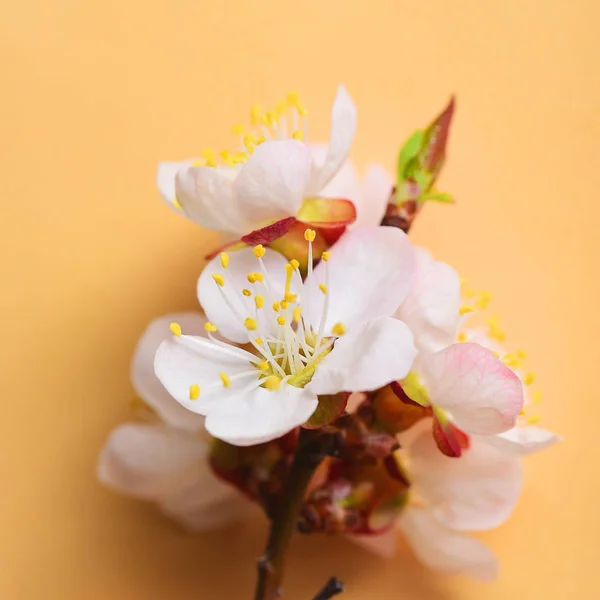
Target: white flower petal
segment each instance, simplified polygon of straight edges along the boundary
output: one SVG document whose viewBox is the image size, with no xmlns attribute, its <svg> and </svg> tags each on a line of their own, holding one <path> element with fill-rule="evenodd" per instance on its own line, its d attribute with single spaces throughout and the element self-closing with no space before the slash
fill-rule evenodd
<svg viewBox="0 0 600 600">
<path fill-rule="evenodd" d="M 463 573 L 480 580 L 487 581 L 497 578 L 498 570 L 497 560 L 492 551 L 481 542 L 467 535 L 453 531 L 445 527 L 423 508 L 408 507 L 401 518 L 400 523 L 401 528 L 419 560 L 429 568 L 446 573 Z"/>
<path fill-rule="evenodd" d="M 350 159 L 347 159 L 336 174 L 323 189 L 319 190 L 318 195 L 327 198 L 332 198 L 347 199 L 351 201 L 357 206 L 360 204 L 362 191 L 358 179 L 357 172 L 355 166 Z M 318 165 L 324 162 L 327 152 L 327 146 L 322 144 L 310 144 L 310 149 L 313 162 Z"/>
<path fill-rule="evenodd" d="M 312 380 L 306 387 L 317 394 L 332 394 L 342 391 L 354 392 L 375 390 L 391 382 L 404 378 L 410 370 L 416 354 L 411 332 L 405 324 L 390 317 L 382 317 L 372 321 L 354 326 L 335 342 L 333 349 L 318 365 Z"/>
<path fill-rule="evenodd" d="M 382 165 L 374 164 L 368 165 L 361 187 L 360 202 L 355 202 L 357 212 L 356 225 L 369 226 L 379 226 L 384 216 L 393 186 L 393 180 L 389 174 Z"/>
<path fill-rule="evenodd" d="M 307 146 L 297 139 L 267 141 L 259 145 L 241 170 L 233 186 L 238 210 L 243 211 L 247 220 L 253 224 L 251 230 L 263 226 L 266 222 L 296 215 L 299 210 L 303 200 L 310 172 L 310 152 Z"/>
<path fill-rule="evenodd" d="M 407 324 L 415 336 L 415 344 L 420 352 L 430 353 L 438 351 L 455 342 L 460 319 L 459 311 L 461 300 L 460 279 L 457 273 L 448 265 L 442 262 L 433 260 L 429 253 L 422 248 L 415 248 L 416 262 L 417 267 L 414 287 L 409 295 L 400 307 L 396 316 Z"/>
<path fill-rule="evenodd" d="M 318 286 L 326 283 L 325 269 L 329 269 L 328 298 L 329 306 L 325 329 L 328 334 L 338 321 L 348 328 L 354 325 L 381 316 L 391 316 L 408 294 L 412 285 L 415 266 L 413 249 L 408 237 L 400 229 L 389 227 L 352 227 L 331 247 L 329 260 L 320 262 L 305 282 L 304 291 L 309 300 L 304 313 L 310 323 L 318 327 L 320 322 L 324 297 Z"/>
<path fill-rule="evenodd" d="M 176 205 L 176 193 L 175 180 L 177 172 L 192 165 L 196 159 L 190 159 L 183 161 L 162 162 L 158 165 L 156 181 L 159 191 L 162 197 L 169 206 L 178 213 L 182 212 Z"/>
<path fill-rule="evenodd" d="M 217 405 L 206 418 L 206 429 L 214 437 L 238 446 L 246 446 L 258 444 L 278 438 L 307 421 L 319 404 L 315 395 L 307 390 L 283 384 L 278 391 L 270 391 L 260 386 L 235 398 L 228 398 Z"/>
<path fill-rule="evenodd" d="M 231 168 L 223 167 L 190 166 L 179 170 L 175 178 L 176 196 L 186 216 L 198 224 L 206 228 L 226 232 L 246 233 L 253 228 L 251 220 L 246 219 L 246 213 L 235 204 L 233 189 L 233 184 L 237 171 Z"/>
<path fill-rule="evenodd" d="M 355 136 L 357 120 L 357 112 L 353 101 L 343 85 L 339 85 L 335 101 L 332 110 L 330 140 L 327 153 L 323 162 L 318 165 L 313 163 L 313 169 L 309 186 L 307 191 L 308 195 L 317 195 L 337 173 L 348 156 Z"/>
<path fill-rule="evenodd" d="M 513 427 L 523 405 L 523 386 L 517 375 L 489 350 L 477 344 L 468 342 L 453 344 L 440 351 L 424 357 L 420 364 L 421 374 L 432 403 L 449 412 L 456 425 L 468 433 L 477 434 L 491 434 L 500 433 Z"/>
<path fill-rule="evenodd" d="M 267 281 L 250 284 L 247 279 L 248 274 L 261 271 L 260 263 L 249 247 L 229 254 L 229 266 L 224 270 L 219 256 L 212 259 L 207 265 L 200 276 L 197 286 L 198 299 L 209 320 L 216 325 L 221 335 L 236 343 L 248 343 L 248 332 L 243 323 L 246 317 L 256 318 L 255 297 L 246 297 L 241 293 L 244 288 L 264 296 L 267 302 L 271 294 L 277 300 L 283 298 L 286 274 L 285 267 L 287 261 L 283 256 L 268 248 L 262 259 L 267 275 L 270 293 L 266 286 Z M 225 284 L 221 289 L 214 280 L 212 274 L 218 274 L 224 277 Z M 235 315 L 228 304 L 223 299 L 223 292 L 239 315 Z M 263 322 L 259 315 L 259 320 L 262 326 Z"/>
<path fill-rule="evenodd" d="M 528 456 L 546 448 L 562 440 L 560 436 L 550 431 L 534 426 L 526 426 L 522 427 L 515 427 L 503 433 L 492 436 L 482 436 L 481 439 L 495 448 L 500 452 L 508 456 L 519 457 Z"/>
<path fill-rule="evenodd" d="M 365 549 L 383 558 L 391 558 L 396 553 L 398 533 L 395 528 L 390 528 L 389 530 L 381 534 L 373 535 L 351 535 L 347 536 L 350 540 Z"/>
<path fill-rule="evenodd" d="M 437 447 L 430 432 L 422 432 L 410 447 L 410 478 L 418 492 L 437 519 L 449 527 L 459 530 L 485 530 L 494 528 L 502 523 L 512 514 L 522 489 L 522 469 L 519 461 L 515 458 L 505 456 L 477 437 L 471 438 L 469 449 L 465 450 L 460 458 L 452 458 L 441 453 Z"/>
<path fill-rule="evenodd" d="M 203 335 L 206 319 L 199 313 L 187 312 L 167 315 L 154 320 L 149 324 L 140 339 L 133 357 L 131 368 L 131 379 L 136 392 L 150 407 L 156 411 L 165 422 L 171 426 L 192 431 L 200 430 L 203 426 L 204 419 L 181 406 L 168 392 L 156 376 L 154 370 L 154 361 L 156 352 L 161 342 L 171 337 L 169 326 L 171 322 L 177 322 L 185 333 L 193 335 Z"/>
<path fill-rule="evenodd" d="M 253 380 L 258 380 L 259 370 L 252 366 L 250 361 L 253 357 L 247 352 L 233 346 L 224 347 L 201 337 L 187 336 L 173 337 L 161 343 L 156 353 L 154 365 L 156 375 L 172 396 L 188 410 L 204 415 L 231 396 L 235 396 Z M 200 396 L 194 400 L 190 399 L 190 388 L 193 384 L 200 387 Z M 229 388 L 224 386 L 220 376 L 221 372 L 227 374 L 231 381 Z M 242 379 L 236 379 L 236 375 L 253 371 L 257 373 Z"/>
<path fill-rule="evenodd" d="M 154 425 L 135 423 L 127 423 L 118 426 L 111 433 L 99 456 L 98 477 L 102 483 L 125 494 L 149 500 L 160 500 L 187 485 L 196 478 L 203 469 L 206 456 L 206 446 L 196 435 L 164 425 Z"/>
</svg>

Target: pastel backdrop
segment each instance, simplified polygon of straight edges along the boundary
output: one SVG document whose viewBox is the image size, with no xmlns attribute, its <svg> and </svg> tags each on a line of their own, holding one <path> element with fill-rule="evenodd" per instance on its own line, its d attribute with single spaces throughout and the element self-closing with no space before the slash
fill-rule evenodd
<svg viewBox="0 0 600 600">
<path fill-rule="evenodd" d="M 361 168 L 374 159 L 392 168 L 399 143 L 415 128 L 428 122 L 456 92 L 457 112 L 441 187 L 457 196 L 457 206 L 427 206 L 412 234 L 479 288 L 491 290 L 512 347 L 526 349 L 544 395 L 542 424 L 564 435 L 566 442 L 526 461 L 526 487 L 517 512 L 505 526 L 484 536 L 502 559 L 501 579 L 491 586 L 436 576 L 421 568 L 402 545 L 396 559 L 386 563 L 342 540 L 298 537 L 291 552 L 286 600 L 307 599 L 333 572 L 348 582 L 347 599 L 464 600 L 599 598 L 597 557 L 600 550 L 599 481 L 597 465 L 598 375 L 599 218 L 600 60 L 596 31 L 600 8 L 593 0 L 566 3 L 559 0 L 427 0 L 306 0 L 302 2 L 176 0 L 83 2 L 30 0 L 5 6 L 0 27 L 2 91 L 0 262 L 2 332 L 1 391 L 0 597 L 7 600 L 225 599 L 250 597 L 255 561 L 262 548 L 266 525 L 258 519 L 221 533 L 188 536 L 149 506 L 111 494 L 95 481 L 95 457 L 111 427 L 129 417 L 129 357 L 146 323 L 156 315 L 195 307 L 195 281 L 206 253 L 218 239 L 167 210 L 153 185 L 157 161 L 188 157 L 208 145 L 220 149 L 231 144 L 230 126 L 246 118 L 253 103 L 272 104 L 289 90 L 297 90 L 310 111 L 311 137 L 326 139 L 330 105 L 338 82 L 344 82 L 359 107 L 359 126 L 353 157 Z"/>
</svg>

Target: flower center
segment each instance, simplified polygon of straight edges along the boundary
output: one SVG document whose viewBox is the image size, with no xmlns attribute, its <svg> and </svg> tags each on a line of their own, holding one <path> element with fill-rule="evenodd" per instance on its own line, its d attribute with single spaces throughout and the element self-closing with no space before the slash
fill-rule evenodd
<svg viewBox="0 0 600 600">
<path fill-rule="evenodd" d="M 277 103 L 274 109 L 265 111 L 257 104 L 250 109 L 250 125 L 238 124 L 232 128 L 232 133 L 239 137 L 240 145 L 238 151 L 232 152 L 228 150 L 224 150 L 218 153 L 209 148 L 203 150 L 200 154 L 203 160 L 197 162 L 194 166 L 206 166 L 215 167 L 219 164 L 234 168 L 238 168 L 245 163 L 258 145 L 268 140 L 277 140 L 293 138 L 302 141 L 306 141 L 308 134 L 308 112 L 300 100 L 297 92 L 289 92 L 285 99 Z"/>
<path fill-rule="evenodd" d="M 330 352 L 336 339 L 346 331 L 342 323 L 337 323 L 330 332 L 324 331 L 329 309 L 328 268 L 329 253 L 325 252 L 320 256 L 324 262 L 325 280 L 319 287 L 322 298 L 320 318 L 317 324 L 311 323 L 306 317 L 303 310 L 308 314 L 309 295 L 302 282 L 298 261 L 293 259 L 285 265 L 285 284 L 282 298 L 276 295 L 275 287 L 267 271 L 263 258 L 266 251 L 261 244 L 252 249 L 257 261 L 257 270 L 247 274 L 248 287 L 237 291 L 228 273 L 229 255 L 223 252 L 219 257 L 225 274 L 214 273 L 213 278 L 225 302 L 234 316 L 244 327 L 256 358 L 252 365 L 261 385 L 270 390 L 277 390 L 283 382 L 296 387 L 304 387 L 311 381 L 318 363 Z M 308 244 L 308 273 L 312 271 L 312 244 L 316 235 L 315 230 L 307 229 L 304 236 Z M 212 334 L 217 328 L 209 323 L 206 328 L 210 339 L 220 344 Z M 244 312 L 239 311 L 240 306 L 252 308 Z M 254 303 L 248 303 L 247 298 L 254 298 Z"/>
</svg>

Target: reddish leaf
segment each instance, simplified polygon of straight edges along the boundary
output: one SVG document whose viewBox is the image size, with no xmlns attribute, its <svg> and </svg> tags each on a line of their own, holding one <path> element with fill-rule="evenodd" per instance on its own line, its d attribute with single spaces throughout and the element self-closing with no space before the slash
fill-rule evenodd
<svg viewBox="0 0 600 600">
<path fill-rule="evenodd" d="M 452 96 L 448 105 L 443 111 L 426 130 L 425 135 L 425 140 L 426 144 L 420 161 L 424 170 L 431 172 L 438 173 L 445 159 L 446 153 L 446 146 L 455 106 L 455 98 Z"/>
<path fill-rule="evenodd" d="M 395 455 L 391 454 L 384 459 L 384 465 L 389 475 L 394 479 L 405 486 L 410 487 L 410 482 L 407 477 L 404 471 L 401 467 Z"/>
<path fill-rule="evenodd" d="M 316 410 L 303 427 L 307 429 L 318 429 L 330 424 L 334 421 L 344 412 L 349 395 L 344 392 L 333 395 L 322 395 L 318 397 L 319 403 Z"/>
</svg>

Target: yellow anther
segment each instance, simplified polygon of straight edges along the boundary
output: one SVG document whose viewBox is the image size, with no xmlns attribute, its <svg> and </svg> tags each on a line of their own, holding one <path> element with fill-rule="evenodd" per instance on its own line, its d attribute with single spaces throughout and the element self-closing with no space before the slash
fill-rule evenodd
<svg viewBox="0 0 600 600">
<path fill-rule="evenodd" d="M 242 294 L 247 297 L 251 296 L 252 294 L 252 292 L 246 288 L 243 288 L 242 290 Z"/>
<path fill-rule="evenodd" d="M 263 361 L 265 362 L 262 362 L 257 365 L 259 369 L 264 371 L 269 369 L 269 362 L 267 361 Z"/>
<path fill-rule="evenodd" d="M 296 302 L 297 298 L 297 294 L 291 293 L 292 292 L 287 292 L 286 291 L 284 300 L 289 303 L 293 303 Z"/>
<path fill-rule="evenodd" d="M 493 350 L 492 349 L 492 353 L 496 358 L 500 358 L 500 356 L 498 352 Z"/>
<path fill-rule="evenodd" d="M 525 416 L 526 412 L 526 409 L 524 408 L 522 408 L 519 413 L 520 416 Z"/>
<path fill-rule="evenodd" d="M 218 285 L 222 287 L 225 285 L 225 281 L 223 276 L 217 273 L 214 273 L 212 276 L 214 280 Z"/>
<path fill-rule="evenodd" d="M 315 230 L 310 229 L 306 229 L 304 233 L 304 237 L 306 241 L 312 242 L 315 240 L 316 234 Z"/>
<path fill-rule="evenodd" d="M 257 139 L 255 135 L 251 133 L 249 133 L 243 136 L 243 145 L 245 146 L 249 153 L 253 153 L 254 150 L 257 144 Z"/>
<path fill-rule="evenodd" d="M 517 354 L 513 354 L 509 353 L 509 354 L 504 355 L 501 360 L 508 367 L 514 369 L 519 368 L 521 364 L 521 362 L 516 355 Z"/>
<path fill-rule="evenodd" d="M 262 113 L 262 109 L 260 105 L 256 104 L 251 107 L 250 114 L 250 118 L 252 125 L 257 126 L 260 122 Z"/>
<path fill-rule="evenodd" d="M 181 327 L 178 323 L 174 322 L 171 322 L 169 326 L 171 333 L 177 337 L 179 337 L 182 335 L 182 331 Z"/>
<path fill-rule="evenodd" d="M 248 154 L 245 152 L 237 151 L 239 152 L 236 152 L 231 155 L 231 159 L 234 164 L 240 164 L 244 163 L 248 161 Z"/>
<path fill-rule="evenodd" d="M 303 131 L 299 130 L 295 130 L 292 135 L 293 139 L 300 141 L 304 141 L 304 135 Z"/>
<path fill-rule="evenodd" d="M 237 124 L 233 126 L 231 130 L 234 135 L 243 135 L 246 131 L 246 129 L 245 125 L 241 124 Z"/>
<path fill-rule="evenodd" d="M 323 252 L 321 256 L 322 260 L 326 262 L 329 260 L 330 256 L 330 252 L 326 251 L 327 252 Z"/>
<path fill-rule="evenodd" d="M 294 270 L 293 264 L 289 263 L 285 265 L 286 274 L 286 278 L 284 292 L 284 297 L 285 301 L 290 302 L 295 301 L 290 299 L 290 293 L 292 278 Z"/>
<path fill-rule="evenodd" d="M 497 316 L 491 316 L 487 321 L 490 330 L 488 335 L 493 339 L 500 341 L 505 341 L 505 336 L 504 332 L 500 329 L 499 325 L 499 321 Z"/>
<path fill-rule="evenodd" d="M 344 325 L 340 322 L 339 322 L 334 325 L 332 329 L 332 333 L 339 336 L 343 335 L 346 331 L 346 329 Z"/>
<path fill-rule="evenodd" d="M 470 288 L 466 288 L 462 291 L 462 294 L 465 298 L 469 299 L 474 297 L 476 295 L 476 291 L 474 289 Z"/>
<path fill-rule="evenodd" d="M 264 297 L 260 295 L 256 295 L 255 298 L 255 304 L 257 309 L 259 309 L 263 307 L 265 302 Z"/>
<path fill-rule="evenodd" d="M 285 299 L 280 302 L 281 309 L 285 310 L 288 308 L 289 304 L 289 302 Z"/>
<path fill-rule="evenodd" d="M 300 265 L 299 261 L 295 259 L 292 259 L 290 262 L 294 270 L 298 269 Z"/>
<path fill-rule="evenodd" d="M 323 294 L 327 294 L 328 293 L 327 286 L 325 284 L 321 283 L 320 285 L 319 283 L 319 288 Z"/>
<path fill-rule="evenodd" d="M 195 168 L 207 166 L 206 161 L 202 159 L 198 160 L 196 160 L 190 165 Z"/>
<path fill-rule="evenodd" d="M 263 339 L 261 337 L 257 337 L 256 339 L 255 337 L 255 343 L 260 346 L 261 345 L 263 344 Z"/>
<path fill-rule="evenodd" d="M 276 111 L 272 110 L 267 112 L 265 116 L 268 125 L 273 125 L 277 123 L 278 119 L 278 115 Z"/>
<path fill-rule="evenodd" d="M 300 322 L 301 318 L 301 307 L 296 307 L 293 312 L 293 320 L 298 323 Z"/>
<path fill-rule="evenodd" d="M 254 255 L 258 258 L 261 258 L 266 252 L 266 250 L 263 245 L 259 244 L 260 245 L 255 246 L 253 250 Z"/>
<path fill-rule="evenodd" d="M 280 308 L 280 304 L 278 301 L 274 301 L 272 305 L 272 309 L 276 312 L 279 312 Z"/>
<path fill-rule="evenodd" d="M 175 198 L 172 202 L 173 205 L 179 210 L 183 210 L 183 208 L 180 202 Z"/>
<path fill-rule="evenodd" d="M 265 388 L 269 390 L 274 391 L 278 390 L 280 388 L 281 380 L 280 378 L 274 375 L 271 375 L 263 380 L 264 382 L 263 384 Z"/>
<path fill-rule="evenodd" d="M 461 342 L 466 342 L 468 339 L 467 335 L 463 332 L 459 332 L 458 336 L 457 337 L 457 341 L 463 343 Z"/>
<path fill-rule="evenodd" d="M 532 403 L 535 404 L 539 404 L 542 400 L 542 395 L 541 391 L 537 390 L 535 390 L 532 395 Z"/>
<path fill-rule="evenodd" d="M 230 380 L 228 376 L 225 372 L 221 372 L 219 375 L 223 383 L 224 387 L 228 388 L 231 384 Z"/>
<path fill-rule="evenodd" d="M 476 307 L 482 309 L 486 309 L 491 301 L 492 300 L 492 296 L 490 292 L 486 291 L 479 292 L 479 296 L 476 302 Z"/>
<path fill-rule="evenodd" d="M 258 328 L 258 324 L 256 320 L 252 318 L 249 317 L 244 320 L 244 326 L 249 330 L 255 330 Z"/>
<path fill-rule="evenodd" d="M 257 140 L 256 144 L 259 145 L 266 141 L 266 139 L 264 135 L 260 135 L 257 139 Z"/>
<path fill-rule="evenodd" d="M 465 305 L 464 305 L 459 308 L 459 315 L 462 315 L 460 316 L 470 313 L 475 312 L 475 310 L 473 307 Z"/>
<path fill-rule="evenodd" d="M 525 374 L 523 378 L 522 379 L 523 384 L 527 386 L 532 385 L 535 380 L 535 374 L 530 372 L 530 373 Z"/>
<path fill-rule="evenodd" d="M 467 283 L 467 279 L 462 277 L 460 279 L 460 287 L 463 288 Z"/>
<path fill-rule="evenodd" d="M 531 425 L 538 423 L 541 419 L 541 415 L 533 415 L 526 418 L 526 422 Z"/>
<path fill-rule="evenodd" d="M 253 284 L 257 282 L 262 282 L 264 281 L 264 277 L 262 273 L 258 272 L 253 272 L 248 275 L 247 278 L 248 281 Z"/>
<path fill-rule="evenodd" d="M 192 384 L 189 389 L 189 396 L 190 400 L 196 400 L 200 395 L 200 389 L 199 385 L 195 384 Z"/>
<path fill-rule="evenodd" d="M 228 166 L 233 166 L 236 164 L 234 160 L 233 155 L 228 150 L 224 150 L 220 152 L 220 154 L 221 158 L 226 162 Z"/>
<path fill-rule="evenodd" d="M 206 166 L 213 167 L 215 167 L 217 163 L 216 162 L 216 155 L 213 149 L 206 148 L 201 151 L 200 154 L 205 160 L 206 162 Z"/>
<path fill-rule="evenodd" d="M 227 268 L 229 263 L 229 255 L 225 252 L 221 252 L 220 255 L 220 261 L 223 268 Z"/>
<path fill-rule="evenodd" d="M 527 353 L 525 351 L 521 350 L 517 350 L 516 354 L 518 358 L 522 360 L 526 358 L 527 357 Z"/>
<path fill-rule="evenodd" d="M 213 324 L 211 322 L 207 322 L 206 324 L 205 322 L 204 328 L 206 332 L 215 332 L 217 331 L 217 327 Z"/>
<path fill-rule="evenodd" d="M 308 112 L 301 103 L 299 96 L 297 92 L 289 92 L 286 99 L 289 105 L 295 108 L 300 116 L 307 116 Z"/>
<path fill-rule="evenodd" d="M 286 324 L 286 319 L 284 317 L 280 316 L 278 317 L 277 318 L 277 323 L 282 326 Z"/>
</svg>

